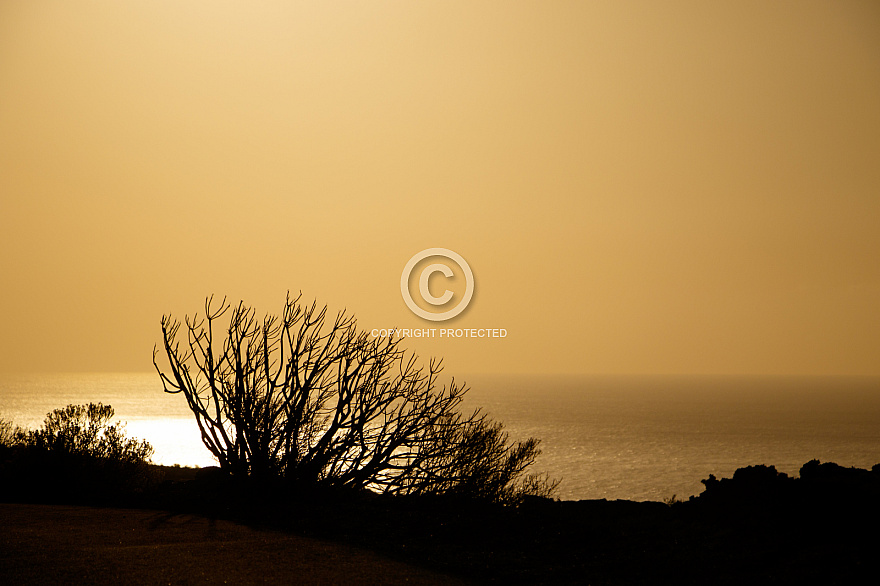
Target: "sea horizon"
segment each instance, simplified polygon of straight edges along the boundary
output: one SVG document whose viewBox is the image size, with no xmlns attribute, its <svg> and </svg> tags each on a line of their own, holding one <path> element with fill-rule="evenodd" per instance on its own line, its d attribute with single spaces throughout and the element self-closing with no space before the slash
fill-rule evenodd
<svg viewBox="0 0 880 586">
<path fill-rule="evenodd" d="M 455 378 L 470 386 L 462 409 L 479 408 L 504 425 L 512 441 L 538 437 L 542 451 L 531 472 L 544 472 L 560 480 L 557 499 L 659 500 L 688 497 L 702 492 L 701 480 L 709 476 L 730 477 L 737 468 L 759 464 L 775 466 L 779 471 L 796 477 L 800 466 L 813 459 L 864 468 L 880 463 L 880 376 L 639 375 L 505 375 L 473 374 Z M 114 406 L 117 420 L 125 422 L 128 435 L 149 441 L 155 447 L 153 462 L 164 465 L 209 466 L 217 464 L 201 441 L 194 420 L 183 398 L 163 392 L 157 373 L 57 373 L 0 375 L 0 416 L 28 428 L 38 427 L 48 412 L 71 403 L 100 402 Z"/>
</svg>

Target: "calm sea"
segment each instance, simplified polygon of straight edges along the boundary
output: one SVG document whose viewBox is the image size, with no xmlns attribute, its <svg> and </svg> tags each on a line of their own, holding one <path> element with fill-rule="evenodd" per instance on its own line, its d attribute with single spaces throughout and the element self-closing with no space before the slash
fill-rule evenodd
<svg viewBox="0 0 880 586">
<path fill-rule="evenodd" d="M 778 470 L 794 475 L 809 460 L 833 461 L 845 466 L 869 467 L 880 462 L 880 378 L 764 378 L 492 377 L 471 377 L 467 406 L 480 407 L 504 423 L 512 438 L 538 437 L 543 451 L 535 468 L 562 479 L 558 496 L 567 499 L 612 499 L 659 500 L 677 495 L 680 499 L 702 491 L 700 480 L 711 474 L 728 477 L 739 467 L 755 464 L 775 465 Z M 198 432 L 182 396 L 163 393 L 156 374 L 67 374 L 0 377 L 0 416 L 29 427 L 37 427 L 47 412 L 70 403 L 102 402 L 113 406 L 119 419 L 127 422 L 127 433 L 153 443 L 156 463 L 208 466 L 216 463 L 201 443 Z"/>
</svg>

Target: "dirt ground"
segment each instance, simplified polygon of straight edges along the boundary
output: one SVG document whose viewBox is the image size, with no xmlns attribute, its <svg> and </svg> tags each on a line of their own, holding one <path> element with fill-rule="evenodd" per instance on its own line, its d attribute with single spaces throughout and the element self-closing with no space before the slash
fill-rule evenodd
<svg viewBox="0 0 880 586">
<path fill-rule="evenodd" d="M 144 510 L 37 505 L 0 504 L 0 581 L 7 584 L 462 584 L 460 580 L 383 557 L 375 553 L 341 544 L 276 532 L 259 530 L 221 520 Z"/>
</svg>

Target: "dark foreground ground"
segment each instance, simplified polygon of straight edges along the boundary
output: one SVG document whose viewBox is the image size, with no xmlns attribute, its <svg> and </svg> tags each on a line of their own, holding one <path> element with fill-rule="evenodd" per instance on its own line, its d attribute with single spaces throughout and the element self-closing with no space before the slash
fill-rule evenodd
<svg viewBox="0 0 880 586">
<path fill-rule="evenodd" d="M 680 584 L 838 584 L 873 582 L 880 540 L 880 464 L 869 471 L 813 462 L 802 467 L 799 478 L 790 478 L 767 466 L 739 469 L 732 479 L 708 479 L 702 495 L 680 503 L 528 500 L 517 508 L 443 498 L 387 498 L 365 493 L 327 493 L 297 494 L 234 484 L 213 470 L 164 469 L 155 471 L 162 477 L 149 491 L 92 504 L 138 507 L 142 510 L 5 505 L 1 509 L 0 583 L 222 583 L 453 583 L 457 580 L 479 583 Z M 59 493 L 50 491 L 1 495 L 5 501 L 52 501 Z"/>
<path fill-rule="evenodd" d="M 96 508 L 79 506 L 0 504 L 0 552 L 0 581 L 4 584 L 407 584 L 456 584 L 462 581 L 351 546 L 276 531 L 258 530 L 235 523 L 198 516 L 145 510 Z"/>
</svg>

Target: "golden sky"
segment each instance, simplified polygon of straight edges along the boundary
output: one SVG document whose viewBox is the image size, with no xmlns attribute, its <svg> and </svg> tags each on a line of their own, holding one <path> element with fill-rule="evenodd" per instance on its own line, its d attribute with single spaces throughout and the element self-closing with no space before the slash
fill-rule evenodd
<svg viewBox="0 0 880 586">
<path fill-rule="evenodd" d="M 483 372 L 673 374 L 880 374 L 880 4 L 873 2 L 408 2 L 58 1 L 4 0 L 0 5 L 0 296 L 4 311 L 0 353 L 2 371 L 148 371 L 162 313 L 196 312 L 210 293 L 252 303 L 262 312 L 280 311 L 287 289 L 354 313 L 364 328 L 506 328 L 504 340 L 409 340 L 418 354 L 444 356 L 450 374 Z M 449 322 L 427 322 L 409 312 L 400 295 L 400 272 L 413 254 L 437 246 L 462 254 L 475 274 L 476 292 L 467 310 Z M 440 295 L 443 276 L 430 281 Z"/>
</svg>

